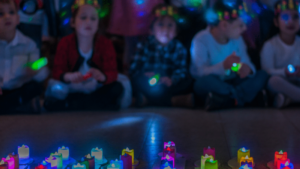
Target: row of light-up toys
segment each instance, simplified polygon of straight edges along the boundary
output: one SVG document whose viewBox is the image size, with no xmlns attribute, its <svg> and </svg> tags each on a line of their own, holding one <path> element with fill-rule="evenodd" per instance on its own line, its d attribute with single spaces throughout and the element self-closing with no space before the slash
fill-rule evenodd
<svg viewBox="0 0 300 169">
<path fill-rule="evenodd" d="M 228 161 L 228 165 L 233 169 L 251 169 L 255 167 L 254 162 L 253 157 L 250 156 L 250 149 L 247 149 L 243 147 L 244 148 L 239 149 L 237 153 L 237 157 L 232 159 Z"/>
<path fill-rule="evenodd" d="M 269 162 L 267 165 L 270 169 L 293 169 L 294 167 L 293 165 L 288 158 L 287 152 L 283 152 L 282 149 L 280 152 L 276 151 L 275 154 L 274 161 Z"/>
<path fill-rule="evenodd" d="M 33 160 L 29 155 L 29 147 L 25 145 L 20 146 L 22 147 L 18 146 L 18 154 L 15 154 L 14 152 L 10 154 L 5 158 L 2 158 L 0 162 L 0 169 L 19 169 L 20 165 L 25 165 L 29 164 L 33 162 Z"/>
<path fill-rule="evenodd" d="M 153 169 L 183 169 L 185 166 L 185 160 L 182 155 L 176 152 L 176 146 L 174 142 L 172 141 L 168 141 L 170 142 L 164 142 L 164 147 L 163 152 L 159 153 L 160 159 L 154 164 Z"/>
<path fill-rule="evenodd" d="M 215 148 L 208 147 L 203 149 L 203 156 L 201 156 L 201 159 L 195 162 L 194 165 L 196 166 L 195 169 L 218 169 L 218 162 L 219 161 L 215 160 Z"/>
</svg>

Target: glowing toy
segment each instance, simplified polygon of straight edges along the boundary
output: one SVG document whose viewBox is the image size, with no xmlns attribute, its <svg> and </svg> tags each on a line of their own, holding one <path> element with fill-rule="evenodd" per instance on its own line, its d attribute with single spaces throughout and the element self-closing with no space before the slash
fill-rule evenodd
<svg viewBox="0 0 300 169">
<path fill-rule="evenodd" d="M 280 169 L 293 169 L 294 167 L 292 163 L 287 162 L 283 165 L 282 163 Z"/>
<path fill-rule="evenodd" d="M 120 165 L 115 163 L 112 163 L 108 165 L 107 168 L 108 169 L 121 169 L 121 166 Z"/>
<path fill-rule="evenodd" d="M 207 167 L 205 167 L 207 159 L 208 160 L 211 161 L 209 160 L 214 160 L 214 157 L 211 155 L 206 154 L 203 156 L 201 156 L 201 162 L 200 167 L 201 165 L 200 169 L 204 169 Z"/>
<path fill-rule="evenodd" d="M 63 167 L 63 161 L 62 154 L 57 152 L 56 152 L 53 154 L 51 155 L 56 158 L 57 162 L 57 168 L 59 169 Z"/>
<path fill-rule="evenodd" d="M 8 169 L 14 169 L 15 165 L 14 167 L 14 159 L 9 157 L 8 155 L 6 158 L 2 158 L 2 160 L 8 164 Z"/>
<path fill-rule="evenodd" d="M 88 73 L 82 77 L 84 78 L 82 79 L 86 80 L 92 77 L 92 74 L 90 73 Z"/>
<path fill-rule="evenodd" d="M 68 160 L 69 158 L 69 148 L 67 147 L 63 146 L 58 148 L 58 153 L 62 154 L 62 159 L 64 160 Z"/>
<path fill-rule="evenodd" d="M 232 71 L 234 72 L 238 72 L 242 66 L 242 64 L 240 63 L 233 63 L 232 67 L 231 68 Z"/>
<path fill-rule="evenodd" d="M 254 161 L 252 157 L 246 156 L 247 157 L 242 157 L 240 161 L 240 166 L 242 166 L 248 164 L 248 166 L 253 167 L 254 165 Z"/>
<path fill-rule="evenodd" d="M 47 169 L 47 167 L 41 164 L 42 165 L 40 165 L 34 168 L 37 169 Z"/>
<path fill-rule="evenodd" d="M 149 83 L 150 86 L 154 86 L 159 82 L 160 76 L 159 74 L 156 75 L 150 78 Z"/>
<path fill-rule="evenodd" d="M 287 159 L 288 155 L 287 156 L 287 152 L 283 152 L 282 150 L 278 152 L 278 151 L 275 152 L 274 165 L 275 166 L 277 166 L 277 163 L 278 159 L 284 158 Z"/>
<path fill-rule="evenodd" d="M 3 160 L 1 160 L 0 163 L 0 169 L 8 169 L 8 165 L 7 162 L 6 162 Z"/>
<path fill-rule="evenodd" d="M 20 146 L 22 147 L 18 146 L 18 154 L 20 159 L 28 159 L 29 157 L 29 147 L 26 145 L 25 145 Z"/>
<path fill-rule="evenodd" d="M 287 67 L 289 72 L 291 73 L 295 73 L 296 69 L 293 65 L 289 64 L 288 67 Z"/>
<path fill-rule="evenodd" d="M 208 147 L 203 149 L 203 154 L 205 154 L 213 156 L 214 160 L 215 158 L 215 148 L 211 148 L 209 145 Z"/>
<path fill-rule="evenodd" d="M 251 157 L 250 154 L 250 150 L 245 148 L 246 147 L 240 148 L 237 153 L 237 157 L 232 159 L 228 161 L 228 165 L 232 168 L 239 168 L 241 167 L 241 163 L 242 161 L 243 163 L 242 165 L 247 164 L 248 168 L 251 161 L 254 168 L 253 158 L 250 159 L 249 157 Z"/>
<path fill-rule="evenodd" d="M 85 156 L 85 160 L 88 161 L 89 165 L 89 169 L 94 169 L 95 167 L 95 158 L 93 157 L 89 154 Z"/>
<path fill-rule="evenodd" d="M 86 169 L 86 166 L 85 165 L 81 165 L 79 162 L 77 165 L 73 165 L 72 168 L 73 169 Z"/>
<path fill-rule="evenodd" d="M 247 164 L 242 166 L 238 169 L 253 169 L 253 168 L 249 166 Z"/>
<path fill-rule="evenodd" d="M 123 165 L 124 169 L 132 169 L 132 157 L 129 155 L 125 153 L 124 155 L 121 155 L 121 160 L 123 163 Z"/>
<path fill-rule="evenodd" d="M 273 166 L 277 169 L 281 169 L 281 167 L 288 163 L 290 163 L 290 159 L 286 158 L 280 158 L 282 159 L 278 159 L 277 162 L 277 166 Z"/>
<path fill-rule="evenodd" d="M 164 7 L 158 8 L 155 10 L 155 16 L 158 17 L 165 16 L 169 16 L 173 17 L 177 22 L 179 18 L 178 12 L 174 7 L 170 6 L 162 6 Z"/>
<path fill-rule="evenodd" d="M 45 161 L 51 164 L 51 168 L 56 167 L 57 169 L 57 160 L 54 156 L 50 155 L 50 157 L 45 159 Z"/>
<path fill-rule="evenodd" d="M 130 150 L 127 146 L 127 148 L 122 150 L 122 155 L 125 155 L 125 153 L 131 156 L 132 158 L 132 164 L 134 164 L 134 149 Z"/>
<path fill-rule="evenodd" d="M 91 156 L 96 158 L 95 159 L 97 162 L 97 160 L 100 161 L 103 159 L 103 150 L 102 149 L 98 149 L 98 147 L 94 148 L 91 150 Z"/>
<path fill-rule="evenodd" d="M 247 150 L 247 149 L 243 147 L 244 148 L 239 149 L 238 152 L 238 160 L 237 158 L 238 161 L 236 162 L 240 163 L 242 157 L 246 157 L 246 156 L 250 157 L 250 150 Z"/>
<path fill-rule="evenodd" d="M 41 58 L 37 60 L 34 62 L 33 62 L 28 63 L 24 66 L 29 67 L 33 70 L 38 70 L 47 65 L 48 63 L 48 62 L 47 58 L 43 57 L 44 58 Z"/>
<path fill-rule="evenodd" d="M 286 0 L 282 0 L 284 1 L 280 1 L 282 2 L 276 6 L 278 7 L 275 9 L 275 14 L 278 14 L 282 12 L 282 11 L 289 10 L 297 10 L 298 12 L 299 8 L 299 2 L 297 1 L 294 2 L 293 0 L 289 0 L 287 5 L 287 1 Z"/>
<path fill-rule="evenodd" d="M 205 165 L 205 169 L 218 169 L 218 161 L 217 160 L 209 159 L 211 160 L 206 160 Z"/>
<path fill-rule="evenodd" d="M 9 157 L 14 159 L 14 163 L 15 169 L 19 169 L 19 157 L 17 153 L 16 155 L 13 151 L 13 153 L 9 154 Z"/>
<path fill-rule="evenodd" d="M 175 166 L 175 158 L 172 157 L 168 155 L 166 155 L 166 156 L 161 158 L 161 164 L 165 165 L 163 164 L 168 163 L 168 165 L 172 167 L 173 169 Z"/>
</svg>

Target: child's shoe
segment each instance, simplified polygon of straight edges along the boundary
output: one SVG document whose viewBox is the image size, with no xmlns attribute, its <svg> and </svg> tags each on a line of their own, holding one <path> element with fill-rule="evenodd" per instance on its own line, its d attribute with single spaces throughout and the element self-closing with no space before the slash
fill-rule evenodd
<svg viewBox="0 0 300 169">
<path fill-rule="evenodd" d="M 281 109 L 285 107 L 286 107 L 292 103 L 291 99 L 287 97 L 280 93 L 278 93 L 275 98 L 274 101 L 274 107 L 279 108 L 277 109 Z"/>
</svg>

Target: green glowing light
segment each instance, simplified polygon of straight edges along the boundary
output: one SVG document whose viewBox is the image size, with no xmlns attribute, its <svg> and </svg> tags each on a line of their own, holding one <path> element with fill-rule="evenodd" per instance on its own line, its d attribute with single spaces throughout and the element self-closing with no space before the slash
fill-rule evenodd
<svg viewBox="0 0 300 169">
<path fill-rule="evenodd" d="M 154 86 L 159 82 L 160 76 L 159 74 L 156 75 L 150 78 L 149 82 L 150 86 Z"/>
<path fill-rule="evenodd" d="M 44 58 L 41 58 L 37 60 L 34 62 L 33 62 L 28 63 L 24 66 L 29 67 L 33 70 L 38 70 L 47 65 L 48 61 L 47 58 L 43 57 Z"/>
<path fill-rule="evenodd" d="M 233 63 L 233 66 L 231 68 L 232 71 L 237 72 L 238 72 L 242 65 L 241 63 Z"/>
</svg>

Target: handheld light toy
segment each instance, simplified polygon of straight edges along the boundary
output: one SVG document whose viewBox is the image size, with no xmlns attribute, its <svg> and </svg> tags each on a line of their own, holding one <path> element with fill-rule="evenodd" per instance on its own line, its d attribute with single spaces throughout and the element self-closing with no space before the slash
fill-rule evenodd
<svg viewBox="0 0 300 169">
<path fill-rule="evenodd" d="M 295 73 L 296 70 L 294 66 L 290 64 L 289 63 L 288 67 L 287 67 L 289 72 L 291 73 Z"/>
<path fill-rule="evenodd" d="M 150 86 L 154 86 L 159 82 L 160 76 L 159 74 L 155 75 L 154 76 L 150 78 L 149 83 Z"/>
<path fill-rule="evenodd" d="M 232 67 L 231 68 L 232 71 L 234 72 L 238 72 L 240 69 L 242 65 L 241 63 L 233 63 Z"/>
<path fill-rule="evenodd" d="M 25 67 L 28 67 L 32 69 L 33 70 L 38 70 L 47 65 L 48 63 L 48 59 L 44 57 L 41 58 L 33 62 L 28 62 L 30 63 L 25 64 Z"/>
<path fill-rule="evenodd" d="M 86 80 L 92 77 L 92 74 L 90 73 L 88 73 L 82 77 L 84 78 L 82 79 Z"/>
</svg>

